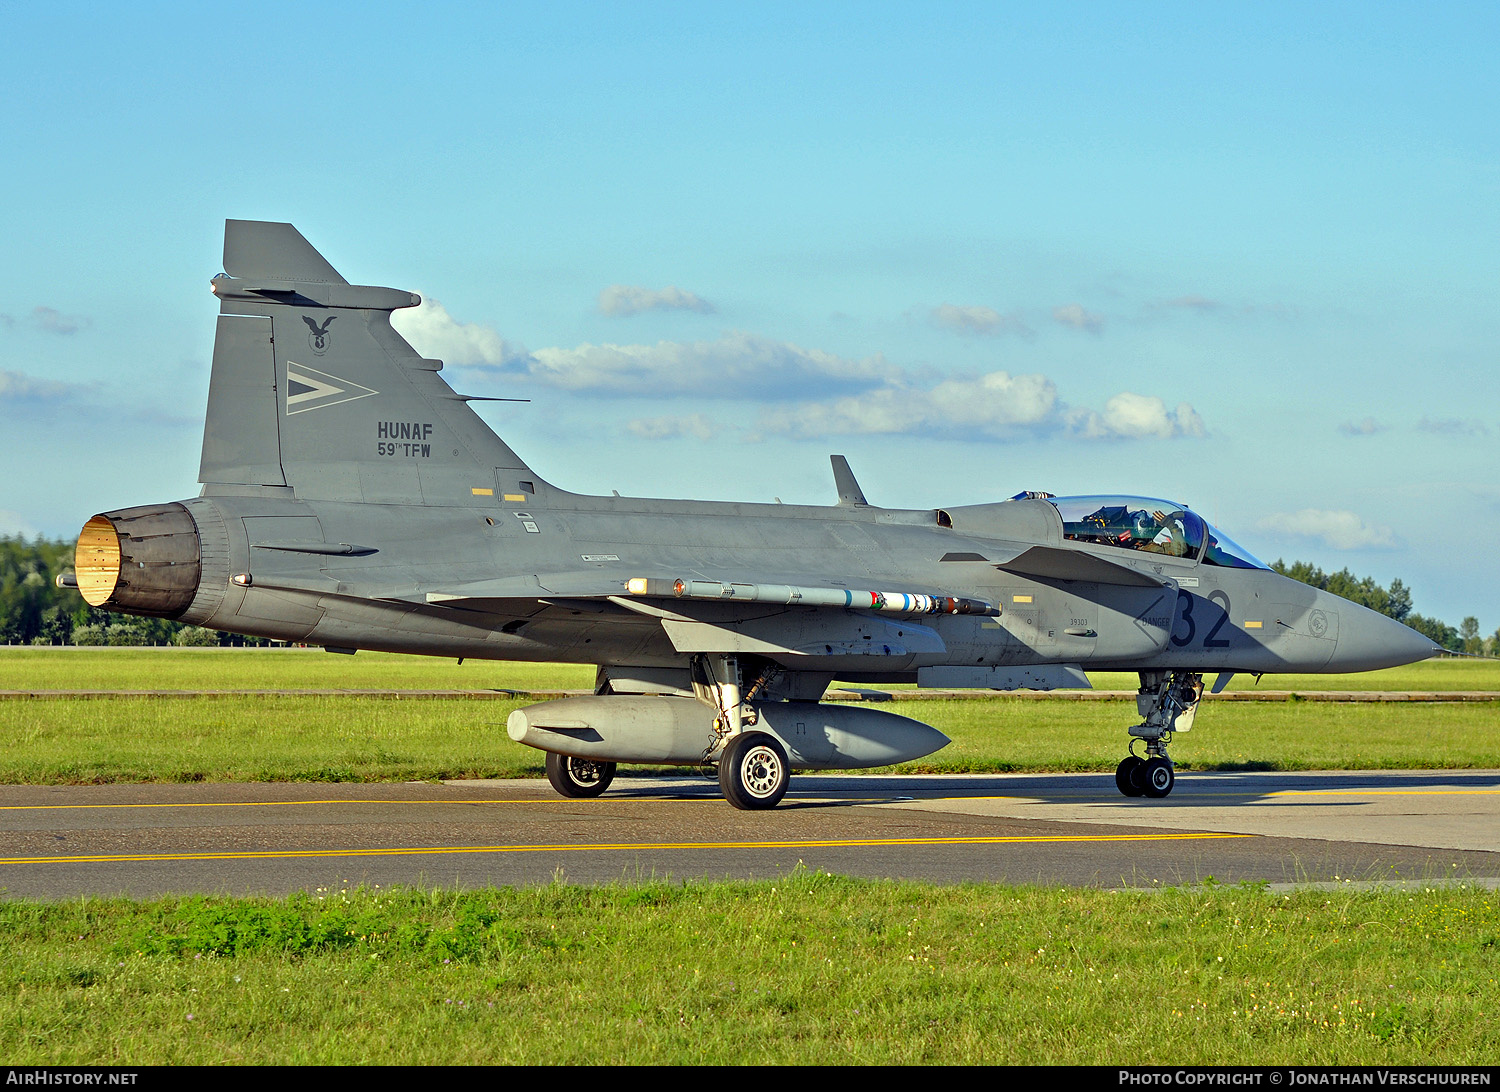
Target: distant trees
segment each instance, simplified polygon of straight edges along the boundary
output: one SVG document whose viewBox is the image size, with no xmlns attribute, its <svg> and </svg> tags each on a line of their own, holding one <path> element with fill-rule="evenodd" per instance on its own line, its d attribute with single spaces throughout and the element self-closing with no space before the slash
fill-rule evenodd
<svg viewBox="0 0 1500 1092">
<path fill-rule="evenodd" d="M 1477 618 L 1472 615 L 1464 618 L 1460 626 L 1458 635 L 1462 642 L 1464 652 L 1472 654 L 1482 654 L 1484 650 L 1484 643 L 1479 634 L 1479 624 Z"/>
<path fill-rule="evenodd" d="M 88 606 L 75 590 L 56 588 L 55 577 L 73 568 L 73 549 L 70 543 L 39 538 L 29 543 L 21 538 L 0 538 L 0 643 L 68 643 L 76 625 L 107 622 L 107 615 Z"/>
<path fill-rule="evenodd" d="M 1433 640 L 1439 646 L 1453 652 L 1462 651 L 1462 642 L 1456 629 L 1440 620 L 1413 613 L 1404 620 L 1407 625 Z"/>
<path fill-rule="evenodd" d="M 271 644 L 264 639 L 206 630 L 163 619 L 143 618 L 106 612 L 89 606 L 76 589 L 57 587 L 56 576 L 74 570 L 74 544 L 69 541 L 0 536 L 0 644 L 152 645 L 157 644 L 205 644 L 214 645 Z"/>
</svg>

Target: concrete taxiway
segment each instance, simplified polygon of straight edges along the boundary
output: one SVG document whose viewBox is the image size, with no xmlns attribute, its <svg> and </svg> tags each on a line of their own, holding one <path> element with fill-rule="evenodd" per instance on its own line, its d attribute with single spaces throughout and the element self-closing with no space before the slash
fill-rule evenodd
<svg viewBox="0 0 1500 1092">
<path fill-rule="evenodd" d="M 776 877 L 800 867 L 870 877 L 1148 888 L 1201 881 L 1286 883 L 1500 880 L 1500 771 L 1185 774 L 1166 800 L 1126 800 L 1108 775 L 890 776 L 798 776 L 782 806 L 770 812 L 740 812 L 726 805 L 708 780 L 629 776 L 597 800 L 563 800 L 541 780 L 364 785 L 244 784 L 0 787 L 0 892 L 9 897 L 216 892 L 273 894 L 362 883 L 461 886 L 547 882 L 558 877 L 578 882 Z"/>
</svg>

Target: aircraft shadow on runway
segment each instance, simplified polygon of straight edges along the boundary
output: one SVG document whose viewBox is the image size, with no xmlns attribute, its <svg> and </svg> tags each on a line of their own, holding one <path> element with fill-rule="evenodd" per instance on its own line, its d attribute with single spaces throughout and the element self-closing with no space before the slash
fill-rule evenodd
<svg viewBox="0 0 1500 1092">
<path fill-rule="evenodd" d="M 1030 799 L 1043 803 L 1072 804 L 1092 801 L 1141 808 L 1143 816 L 1160 807 L 1178 810 L 1269 802 L 1274 799 L 1278 806 L 1338 806 L 1341 802 L 1330 794 L 1361 794 L 1394 792 L 1477 791 L 1500 789 L 1500 770 L 1399 770 L 1395 771 L 1276 771 L 1187 773 L 1180 778 L 1173 795 L 1162 799 L 1140 798 L 1127 801 L 1118 794 L 1112 773 L 969 775 L 823 775 L 811 773 L 794 777 L 782 808 L 848 807 L 889 800 L 1004 796 Z M 656 777 L 647 774 L 621 778 L 607 796 L 694 799 L 718 795 L 717 781 L 707 777 L 696 782 L 679 774 Z M 1299 801 L 1282 794 L 1317 793 L 1317 800 Z M 1347 804 L 1354 806 L 1365 801 L 1351 798 Z"/>
</svg>

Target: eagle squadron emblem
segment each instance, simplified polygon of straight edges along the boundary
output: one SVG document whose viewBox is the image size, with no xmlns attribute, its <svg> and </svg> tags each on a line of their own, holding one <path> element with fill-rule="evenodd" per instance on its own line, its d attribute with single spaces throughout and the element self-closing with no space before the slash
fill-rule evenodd
<svg viewBox="0 0 1500 1092">
<path fill-rule="evenodd" d="M 320 324 L 316 323 L 313 318 L 305 315 L 301 319 L 309 328 L 310 332 L 308 340 L 313 353 L 320 356 L 327 351 L 329 341 L 328 332 L 328 327 L 337 316 L 330 316 Z"/>
</svg>

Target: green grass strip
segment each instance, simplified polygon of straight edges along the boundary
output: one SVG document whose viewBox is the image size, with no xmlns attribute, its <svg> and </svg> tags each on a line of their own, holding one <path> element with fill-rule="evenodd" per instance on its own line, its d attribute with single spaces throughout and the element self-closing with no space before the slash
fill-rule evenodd
<svg viewBox="0 0 1500 1092">
<path fill-rule="evenodd" d="M 0 903 L 0 1053 L 10 1065 L 278 1064 L 1007 1064 L 1490 1065 L 1500 1052 L 1500 903 L 1492 892 L 1451 884 L 1410 891 L 1301 891 L 1282 895 L 1253 885 L 1120 892 L 878 882 L 799 872 L 778 882 L 582 887 L 567 885 L 459 892 L 346 888 L 340 881 L 290 899 L 215 898 Z"/>
<path fill-rule="evenodd" d="M 130 698 L 0 702 L 0 782 L 37 784 L 226 781 L 326 781 L 357 782 L 541 776 L 543 754 L 510 741 L 505 731 L 506 716 L 524 700 L 461 700 L 387 701 L 348 697 L 235 697 L 173 699 Z M 1223 704 L 1202 709 L 1191 732 L 1177 734 L 1171 753 L 1180 770 L 1243 770 L 1469 768 L 1500 768 L 1500 733 L 1493 704 L 1344 705 L 1289 701 L 1269 704 Z M 910 772 L 1110 771 L 1125 752 L 1127 726 L 1137 720 L 1133 701 L 1052 704 L 996 697 L 982 700 L 936 701 L 921 704 L 920 717 L 946 733 L 954 742 L 931 756 L 893 769 Z"/>
<path fill-rule="evenodd" d="M 96 647 L 61 649 L 0 646 L 0 690 L 79 689 L 115 690 L 198 689 L 506 689 L 529 690 L 592 689 L 595 669 L 588 665 L 518 663 L 467 659 L 462 665 L 452 659 L 368 652 L 351 656 L 299 648 L 227 649 Z M 1236 675 L 1230 690 L 1272 689 L 1277 690 L 1500 691 L 1500 659 L 1437 659 L 1390 670 L 1343 675 L 1267 675 L 1258 683 L 1252 676 Z M 1089 676 L 1096 690 L 1135 689 L 1139 682 L 1133 673 L 1097 672 Z"/>
</svg>

